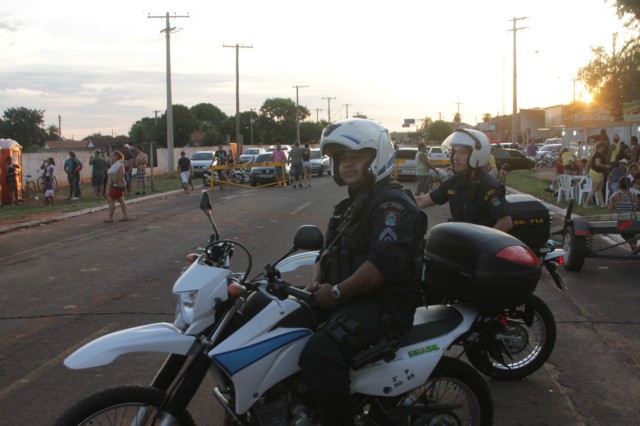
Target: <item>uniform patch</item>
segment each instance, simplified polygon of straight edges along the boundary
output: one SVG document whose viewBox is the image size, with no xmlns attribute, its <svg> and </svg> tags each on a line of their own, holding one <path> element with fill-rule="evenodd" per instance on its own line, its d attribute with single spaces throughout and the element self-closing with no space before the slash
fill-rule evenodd
<svg viewBox="0 0 640 426">
<path fill-rule="evenodd" d="M 487 201 L 496 194 L 496 189 L 494 188 L 492 188 L 485 192 L 484 197 L 484 201 Z"/>
<path fill-rule="evenodd" d="M 495 197 L 491 200 L 491 204 L 496 207 L 500 207 L 498 206 L 502 205 L 502 201 L 499 198 Z"/>
<path fill-rule="evenodd" d="M 400 211 L 404 210 L 405 206 L 402 204 L 398 202 L 393 201 L 389 201 L 380 205 L 379 207 L 384 210 L 390 209 L 394 209 Z"/>
<path fill-rule="evenodd" d="M 398 221 L 399 213 L 398 211 L 390 210 L 385 213 L 385 215 L 384 224 L 388 227 L 392 227 L 396 226 Z"/>
<path fill-rule="evenodd" d="M 396 241 L 397 241 L 397 234 L 390 228 L 386 228 L 380 233 L 379 237 L 379 241 L 383 242 Z"/>
<path fill-rule="evenodd" d="M 447 193 L 449 196 L 454 196 L 456 193 L 455 189 L 449 189 L 448 188 Z"/>
</svg>

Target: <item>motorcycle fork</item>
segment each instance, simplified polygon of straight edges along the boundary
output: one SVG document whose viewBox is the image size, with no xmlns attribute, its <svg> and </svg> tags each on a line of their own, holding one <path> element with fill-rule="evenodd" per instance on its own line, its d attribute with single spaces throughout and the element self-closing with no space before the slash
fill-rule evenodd
<svg viewBox="0 0 640 426">
<path fill-rule="evenodd" d="M 167 396 L 160 408 L 160 412 L 165 411 L 177 418 L 184 412 L 200 386 L 205 376 L 211 365 L 212 361 L 205 352 L 198 352 L 192 359 L 187 362 L 186 366 L 167 390 Z"/>
</svg>

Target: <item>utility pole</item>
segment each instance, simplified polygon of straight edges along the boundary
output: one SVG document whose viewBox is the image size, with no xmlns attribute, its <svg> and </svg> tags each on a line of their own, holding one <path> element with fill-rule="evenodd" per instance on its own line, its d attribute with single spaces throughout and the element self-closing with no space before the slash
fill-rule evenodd
<svg viewBox="0 0 640 426">
<path fill-rule="evenodd" d="M 170 27 L 170 18 L 189 18 L 189 15 L 176 15 L 170 16 L 168 11 L 165 16 L 154 16 L 148 15 L 148 18 L 156 18 L 165 19 L 165 29 L 160 32 L 165 32 L 166 40 L 166 75 L 167 97 L 167 152 L 167 171 L 171 176 L 175 168 L 173 152 L 174 146 L 173 119 L 171 85 L 171 72 L 170 49 L 170 32 L 176 29 Z"/>
<path fill-rule="evenodd" d="M 331 101 L 332 99 L 336 99 L 336 97 L 322 97 L 323 101 L 325 98 L 328 102 L 328 124 L 330 124 L 331 120 L 331 115 L 330 111 L 331 111 L 330 107 Z"/>
<path fill-rule="evenodd" d="M 348 110 L 350 105 L 354 105 L 352 104 L 343 104 L 341 105 L 345 106 L 346 110 L 346 117 L 348 120 L 349 116 Z"/>
<path fill-rule="evenodd" d="M 296 86 L 291 86 L 296 89 L 296 142 L 300 143 L 300 132 L 299 105 L 298 96 L 299 88 L 305 88 L 309 86 L 307 85 L 294 85 Z"/>
<path fill-rule="evenodd" d="M 315 108 L 316 112 L 316 122 L 319 123 L 319 111 L 324 111 L 324 109 Z"/>
<path fill-rule="evenodd" d="M 513 101 L 512 124 L 512 143 L 518 143 L 517 116 L 517 77 L 516 54 L 516 34 L 518 30 L 523 30 L 529 27 L 524 27 L 516 28 L 517 21 L 521 20 L 528 19 L 528 17 L 522 17 L 518 18 L 514 17 L 511 21 L 513 22 L 513 29 L 507 31 L 513 31 Z"/>
<path fill-rule="evenodd" d="M 254 117 L 253 116 L 254 109 L 252 107 L 250 110 L 250 141 L 252 146 L 253 144 L 253 125 L 255 121 Z"/>
<path fill-rule="evenodd" d="M 442 120 L 442 116 L 443 112 L 437 112 L 438 116 L 439 114 L 439 118 L 440 122 Z"/>
<path fill-rule="evenodd" d="M 239 48 L 253 48 L 252 44 L 248 46 L 238 44 L 232 45 L 227 45 L 223 44 L 223 48 L 224 47 L 236 48 L 236 121 L 235 119 L 236 125 L 235 134 L 236 138 L 236 142 L 238 145 L 237 155 L 241 155 L 243 151 L 242 142 L 240 132 L 239 100 Z"/>
</svg>

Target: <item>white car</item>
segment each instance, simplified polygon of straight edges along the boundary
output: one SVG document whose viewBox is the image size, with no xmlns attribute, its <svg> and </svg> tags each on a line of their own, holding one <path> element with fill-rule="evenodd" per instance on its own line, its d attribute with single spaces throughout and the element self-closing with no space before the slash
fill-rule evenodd
<svg viewBox="0 0 640 426">
<path fill-rule="evenodd" d="M 258 155 L 265 153 L 267 151 L 263 148 L 246 148 L 246 146 L 243 150 L 243 154 L 239 156 L 239 162 L 242 163 L 253 163 Z"/>
<path fill-rule="evenodd" d="M 400 148 L 395 151 L 395 156 L 397 167 L 397 172 L 398 178 L 402 178 L 415 177 L 416 171 L 416 163 L 415 158 L 417 154 L 418 150 L 417 148 Z"/>
<path fill-rule="evenodd" d="M 553 157 L 557 157 L 562 149 L 562 144 L 546 144 L 539 148 L 538 152 L 536 154 L 535 159 L 536 161 L 541 160 L 544 156 L 549 155 Z"/>
<path fill-rule="evenodd" d="M 330 161 L 328 156 L 322 156 L 320 150 L 321 149 L 311 149 L 311 156 L 312 174 L 318 176 L 323 176 L 325 173 L 330 174 Z"/>
<path fill-rule="evenodd" d="M 447 167 L 451 165 L 451 162 L 448 153 L 442 151 L 441 147 L 435 146 L 429 148 L 427 157 L 430 163 L 437 167 Z"/>
<path fill-rule="evenodd" d="M 195 177 L 202 176 L 204 171 L 209 169 L 212 164 L 214 160 L 214 151 L 197 151 L 192 154 L 190 158 L 193 171 Z"/>
</svg>

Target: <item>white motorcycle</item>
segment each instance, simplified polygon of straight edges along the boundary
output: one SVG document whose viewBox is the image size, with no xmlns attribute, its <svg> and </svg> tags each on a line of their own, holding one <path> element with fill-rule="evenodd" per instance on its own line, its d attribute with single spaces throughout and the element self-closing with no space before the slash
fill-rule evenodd
<svg viewBox="0 0 640 426">
<path fill-rule="evenodd" d="M 285 258 L 298 250 L 318 250 L 323 244 L 323 234 L 314 226 L 302 226 L 295 235 L 293 248 L 273 267 L 266 265 L 263 278 L 250 280 L 251 256 L 243 245 L 235 241 L 219 239 L 219 233 L 211 214 L 211 205 L 207 192 L 203 191 L 201 207 L 208 217 L 214 231 L 204 253 L 194 256 L 191 264 L 175 283 L 173 293 L 178 297 L 176 322 L 151 324 L 115 332 L 94 340 L 71 354 L 63 363 L 72 370 L 108 365 L 121 355 L 136 352 L 164 352 L 170 354 L 150 386 L 122 386 L 98 392 L 70 407 L 54 425 L 125 424 L 194 425 L 187 407 L 208 371 L 218 384 L 212 393 L 225 411 L 225 423 L 243 425 L 318 425 L 318 418 L 312 392 L 301 381 L 298 359 L 302 349 L 317 326 L 313 295 L 282 281 L 280 273 L 308 262 L 313 253 Z M 460 360 L 444 356 L 446 350 L 461 340 L 477 342 L 477 326 L 488 321 L 475 306 L 486 307 L 512 303 L 532 293 L 542 271 L 534 253 L 516 238 L 482 227 L 466 224 L 441 224 L 432 229 L 430 238 L 439 249 L 430 251 L 432 281 L 446 287 L 449 293 L 471 302 L 417 308 L 413 326 L 393 348 L 383 339 L 355 357 L 350 376 L 353 399 L 352 413 L 354 425 L 491 425 L 493 417 L 492 397 L 485 382 L 475 370 Z M 231 272 L 230 261 L 233 252 L 243 251 L 249 260 L 245 271 Z M 485 267 L 501 271 L 501 279 L 486 274 Z"/>
</svg>

